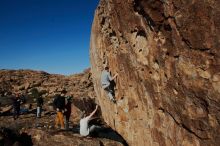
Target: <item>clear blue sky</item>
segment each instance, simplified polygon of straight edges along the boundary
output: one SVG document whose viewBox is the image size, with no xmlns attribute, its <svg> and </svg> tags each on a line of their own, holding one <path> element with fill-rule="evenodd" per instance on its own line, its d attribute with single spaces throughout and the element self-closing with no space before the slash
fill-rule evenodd
<svg viewBox="0 0 220 146">
<path fill-rule="evenodd" d="M 99 0 L 0 0 L 0 69 L 24 69 L 43 70 L 50 73 L 64 74 L 67 75 L 80 72 L 89 67 L 90 67 L 89 56 L 89 48 L 91 27 L 95 10 Z"/>
</svg>

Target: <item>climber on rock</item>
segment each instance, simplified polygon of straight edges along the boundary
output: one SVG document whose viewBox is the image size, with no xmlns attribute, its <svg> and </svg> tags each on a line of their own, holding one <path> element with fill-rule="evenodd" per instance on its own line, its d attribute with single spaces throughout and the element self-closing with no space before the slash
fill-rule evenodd
<svg viewBox="0 0 220 146">
<path fill-rule="evenodd" d="M 111 80 L 112 82 L 118 75 L 118 73 L 116 73 L 113 77 L 111 76 L 109 71 L 109 67 L 104 67 L 106 68 L 102 71 L 101 78 L 101 84 L 103 89 L 107 92 L 109 99 L 115 103 L 116 103 L 116 101 L 114 97 L 114 88 L 111 84 Z"/>
</svg>

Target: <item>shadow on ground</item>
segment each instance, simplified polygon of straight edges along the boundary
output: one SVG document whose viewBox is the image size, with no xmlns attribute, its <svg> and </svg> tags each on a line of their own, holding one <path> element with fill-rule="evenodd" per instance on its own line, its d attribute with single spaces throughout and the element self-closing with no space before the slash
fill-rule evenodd
<svg viewBox="0 0 220 146">
<path fill-rule="evenodd" d="M 93 133 L 93 134 L 88 137 L 88 138 L 92 137 L 93 138 L 103 138 L 108 139 L 122 143 L 124 146 L 128 146 L 128 145 L 125 140 L 124 140 L 122 136 L 120 136 L 117 132 L 110 128 L 102 127 L 97 128 Z M 72 131 L 74 133 L 79 134 L 79 125 L 75 125 L 75 127 L 74 125 L 72 129 L 69 130 Z"/>
</svg>

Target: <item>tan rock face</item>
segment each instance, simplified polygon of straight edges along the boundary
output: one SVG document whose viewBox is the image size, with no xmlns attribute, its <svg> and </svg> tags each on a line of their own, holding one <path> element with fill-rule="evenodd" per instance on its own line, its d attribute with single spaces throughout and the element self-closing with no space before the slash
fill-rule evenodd
<svg viewBox="0 0 220 146">
<path fill-rule="evenodd" d="M 164 1 L 148 0 L 101 0 L 99 5 L 95 13 L 91 36 L 90 54 L 91 56 L 91 67 L 95 90 L 102 110 L 102 114 L 106 122 L 123 136 L 130 145 L 166 146 L 213 145 L 219 145 L 220 141 L 220 101 L 220 52 L 219 48 L 220 44 L 220 1 L 214 1 L 196 0 L 190 1 L 168 0 Z M 101 72 L 105 64 L 109 64 L 112 74 L 119 73 L 119 76 L 116 81 L 116 93 L 117 105 L 112 104 L 107 98 L 106 94 L 101 87 L 100 82 Z"/>
</svg>

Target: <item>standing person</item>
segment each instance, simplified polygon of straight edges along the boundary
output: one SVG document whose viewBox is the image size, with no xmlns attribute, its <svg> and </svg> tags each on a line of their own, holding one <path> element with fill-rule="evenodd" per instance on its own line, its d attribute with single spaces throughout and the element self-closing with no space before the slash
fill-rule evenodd
<svg viewBox="0 0 220 146">
<path fill-rule="evenodd" d="M 81 117 L 80 124 L 80 135 L 84 136 L 88 136 L 90 134 L 95 131 L 96 127 L 95 125 L 89 126 L 89 122 L 94 114 L 95 114 L 98 108 L 98 105 L 96 105 L 96 107 L 94 111 L 88 116 L 84 116 L 86 115 L 84 114 L 82 119 Z"/>
<path fill-rule="evenodd" d="M 69 121 L 71 113 L 71 103 L 72 105 L 71 101 L 71 97 L 69 95 L 66 99 L 67 101 L 65 107 L 65 114 L 64 112 L 65 118 L 65 129 L 68 130 L 69 128 Z"/>
<path fill-rule="evenodd" d="M 56 110 L 57 113 L 55 121 L 55 126 L 57 129 L 59 125 L 61 125 L 61 129 L 65 129 L 64 126 L 64 119 L 63 115 L 65 108 L 65 97 L 64 97 L 60 95 L 56 95 L 54 101 L 54 106 Z"/>
<path fill-rule="evenodd" d="M 42 109 L 43 103 L 44 102 L 42 96 L 40 96 L 42 95 L 38 96 L 36 100 L 37 104 L 37 118 L 40 118 L 41 116 Z"/>
<path fill-rule="evenodd" d="M 19 116 L 20 114 L 20 107 L 21 101 L 20 97 L 18 93 L 16 93 L 12 100 L 13 100 L 13 117 L 15 121 Z"/>
<path fill-rule="evenodd" d="M 113 81 L 118 75 L 118 73 L 116 73 L 113 77 L 111 76 L 109 71 L 109 67 L 104 67 L 106 68 L 102 71 L 101 78 L 101 84 L 103 89 L 107 92 L 109 99 L 115 103 L 116 103 L 116 101 L 114 97 L 114 89 L 111 89 L 111 81 Z"/>
</svg>

